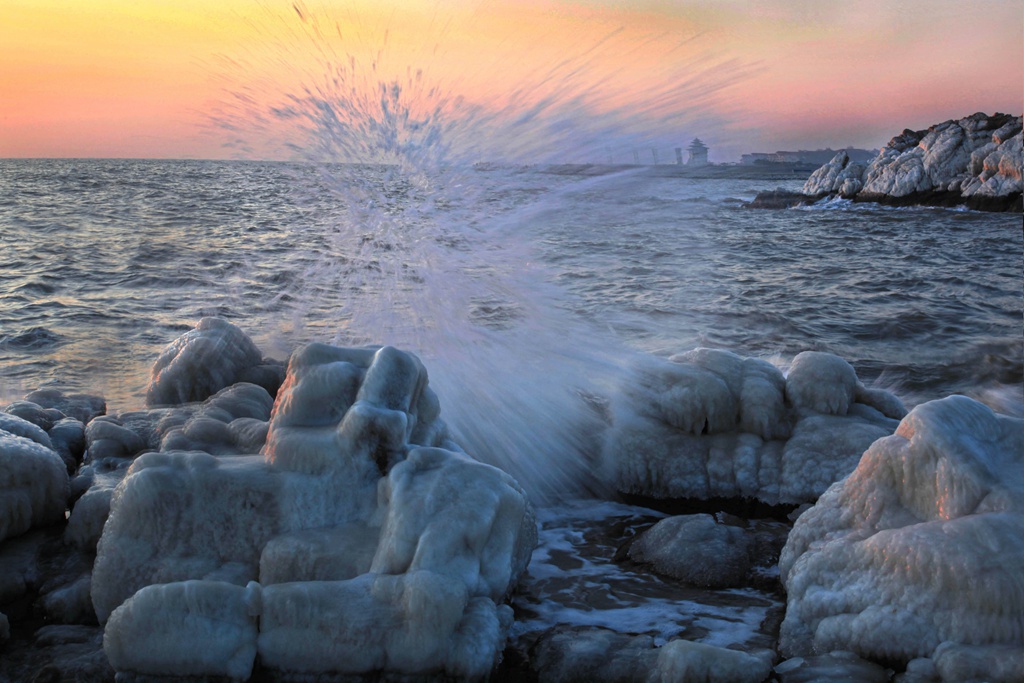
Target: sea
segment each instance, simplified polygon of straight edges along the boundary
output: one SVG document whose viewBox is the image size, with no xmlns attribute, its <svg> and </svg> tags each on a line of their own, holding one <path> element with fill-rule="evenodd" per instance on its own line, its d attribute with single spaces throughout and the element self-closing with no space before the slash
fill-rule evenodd
<svg viewBox="0 0 1024 683">
<path fill-rule="evenodd" d="M 777 590 L 756 588 L 696 592 L 614 559 L 626 540 L 664 514 L 610 500 L 582 499 L 572 483 L 579 466 L 558 466 L 563 453 L 594 450 L 593 435 L 577 428 L 609 399 L 635 362 L 709 346 L 766 359 L 783 369 L 804 350 L 828 351 L 849 360 L 864 383 L 895 392 L 909 406 L 957 393 L 969 395 L 1008 415 L 1024 416 L 1024 237 L 1020 215 L 942 208 L 894 208 L 837 199 L 785 210 L 747 207 L 761 190 L 799 190 L 805 178 L 673 173 L 656 167 L 522 166 L 479 164 L 427 171 L 399 166 L 235 161 L 61 159 L 0 161 L 0 404 L 42 387 L 103 395 L 111 413 L 142 408 L 150 369 L 163 348 L 205 316 L 223 316 L 249 334 L 266 356 L 284 360 L 297 345 L 314 341 L 345 345 L 392 344 L 421 356 L 454 436 L 471 454 L 508 470 L 539 498 L 540 545 L 514 602 L 517 638 L 563 624 L 649 634 L 660 644 L 679 635 L 722 646 L 771 647 L 783 600 Z"/>
<path fill-rule="evenodd" d="M 650 173 L 650 167 L 596 172 L 589 167 L 471 166 L 438 179 L 387 167 L 219 161 L 63 160 L 0 160 L 0 401 L 43 387 L 104 395 L 111 411 L 141 407 L 150 368 L 163 347 L 205 315 L 221 315 L 243 328 L 269 356 L 285 359 L 295 345 L 315 340 L 346 344 L 396 344 L 420 354 L 433 374 L 442 375 L 466 356 L 468 347 L 515 342 L 504 364 L 529 364 L 586 348 L 612 366 L 637 353 L 666 356 L 702 345 L 770 359 L 782 365 L 802 350 L 830 351 L 850 361 L 863 381 L 893 390 L 909 405 L 961 392 L 1018 415 L 1024 402 L 1024 242 L 1020 216 L 943 208 L 893 208 L 838 200 L 778 211 L 746 207 L 761 189 L 799 190 L 804 179 L 697 178 Z"/>
</svg>

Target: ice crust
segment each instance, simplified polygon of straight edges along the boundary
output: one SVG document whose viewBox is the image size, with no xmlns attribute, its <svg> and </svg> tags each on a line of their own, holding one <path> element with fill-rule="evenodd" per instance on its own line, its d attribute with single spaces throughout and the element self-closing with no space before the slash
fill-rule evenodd
<svg viewBox="0 0 1024 683">
<path fill-rule="evenodd" d="M 172 405 L 200 401 L 240 381 L 251 381 L 261 376 L 261 366 L 266 365 L 258 348 L 241 329 L 222 318 L 206 317 L 200 320 L 194 328 L 184 334 L 167 347 L 157 360 L 152 370 L 150 383 L 146 391 L 146 403 L 151 406 Z"/>
<path fill-rule="evenodd" d="M 219 387 L 204 403 L 153 411 L 132 418 L 148 432 L 139 439 L 162 449 L 136 456 L 112 496 L 93 571 L 92 598 L 98 619 L 105 624 L 105 648 L 115 669 L 124 674 L 247 677 L 257 652 L 264 667 L 289 675 L 373 673 L 480 678 L 490 674 L 512 624 L 512 609 L 503 603 L 527 566 L 536 538 L 536 521 L 523 489 L 506 473 L 472 459 L 450 442 L 423 365 L 413 356 L 390 347 L 347 349 L 312 343 L 294 352 L 269 416 L 267 392 L 248 383 Z M 170 347 L 179 351 L 161 369 L 178 363 L 173 386 L 213 387 L 226 374 L 199 366 L 215 362 L 204 341 L 190 360 L 196 340 L 235 334 L 229 327 L 206 320 Z M 87 512 L 75 538 L 86 545 L 95 512 Z M 205 639 L 219 639 L 216 652 L 197 652 Z M 237 454 L 243 444 L 260 452 Z M 241 365 L 231 353 L 227 365 Z"/>
<path fill-rule="evenodd" d="M 849 363 L 827 352 L 803 352 L 794 359 L 787 377 L 769 362 L 720 350 L 699 349 L 664 360 L 650 359 L 636 368 L 632 378 L 612 404 L 613 423 L 603 449 L 602 460 L 605 477 L 622 492 L 660 498 L 708 499 L 713 498 L 752 499 L 771 505 L 813 502 L 829 485 L 852 471 L 864 450 L 876 439 L 891 434 L 906 411 L 898 399 L 887 392 L 863 387 Z"/>
<path fill-rule="evenodd" d="M 932 655 L 943 641 L 972 646 L 999 646 L 1013 650 L 1019 662 L 1024 643 L 1024 420 L 994 414 L 989 408 L 966 397 L 954 396 L 920 405 L 903 420 L 895 434 L 874 443 L 851 474 L 825 491 L 815 506 L 799 517 L 780 558 L 781 576 L 788 594 L 788 609 L 781 633 L 780 649 L 787 657 L 847 649 L 869 659 L 903 662 Z"/>
<path fill-rule="evenodd" d="M 40 428 L 12 415 L 5 415 L 0 422 L 0 541 L 23 533 L 34 527 L 63 521 L 67 502 L 69 481 L 65 465 L 59 455 L 49 447 L 49 438 Z M 19 433 L 8 431 L 7 426 Z"/>
</svg>

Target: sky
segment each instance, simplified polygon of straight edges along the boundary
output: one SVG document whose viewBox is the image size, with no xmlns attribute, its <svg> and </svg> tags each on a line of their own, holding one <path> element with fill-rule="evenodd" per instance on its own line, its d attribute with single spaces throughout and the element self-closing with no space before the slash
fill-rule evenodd
<svg viewBox="0 0 1024 683">
<path fill-rule="evenodd" d="M 961 0 L 653 0 L 387 1 L 240 0 L 3 0 L 0 4 L 0 157 L 273 158 L 411 155 L 429 148 L 468 157 L 588 161 L 630 161 L 634 153 L 669 155 L 697 135 L 709 145 L 711 161 L 736 161 L 743 152 L 879 146 L 905 128 L 919 129 L 978 111 L 1020 113 L 1024 107 L 1024 0 L 966 3 Z"/>
</svg>

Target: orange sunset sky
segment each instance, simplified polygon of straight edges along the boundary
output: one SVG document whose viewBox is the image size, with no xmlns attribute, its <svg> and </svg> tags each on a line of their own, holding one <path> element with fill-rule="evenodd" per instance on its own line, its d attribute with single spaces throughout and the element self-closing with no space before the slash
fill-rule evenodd
<svg viewBox="0 0 1024 683">
<path fill-rule="evenodd" d="M 399 100 L 415 116 L 443 120 L 449 135 L 462 139 L 480 156 L 556 148 L 566 155 L 617 155 L 637 145 L 672 147 L 698 135 L 712 146 L 711 161 L 736 161 L 743 152 L 845 146 L 878 147 L 905 127 L 918 128 L 978 111 L 1021 113 L 1024 103 L 1024 1 L 969 3 L 958 0 L 706 0 L 646 1 L 586 0 L 345 2 L 222 0 L 1 0 L 0 5 L 0 157 L 286 158 L 307 142 L 277 116 L 283 103 L 301 101 L 300 114 L 311 112 L 307 94 L 345 114 L 340 119 L 353 130 L 381 116 L 379 83 L 404 83 Z M 598 137 L 605 140 L 603 150 L 583 149 Z"/>
</svg>

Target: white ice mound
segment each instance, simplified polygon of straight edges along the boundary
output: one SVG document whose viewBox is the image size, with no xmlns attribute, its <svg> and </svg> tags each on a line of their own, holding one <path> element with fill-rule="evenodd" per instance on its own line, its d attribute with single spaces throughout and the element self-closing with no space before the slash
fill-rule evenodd
<svg viewBox="0 0 1024 683">
<path fill-rule="evenodd" d="M 380 487 L 380 511 L 385 514 L 376 551 L 367 573 L 341 581 L 295 581 L 264 586 L 259 645 L 260 659 L 270 669 L 301 673 L 363 674 L 382 670 L 396 673 L 476 678 L 486 676 L 495 663 L 513 619 L 511 609 L 501 604 L 527 565 L 537 535 L 525 494 L 507 474 L 457 453 L 435 448 L 413 449 L 406 460 L 394 466 Z M 260 576 L 281 573 L 265 563 Z"/>
<path fill-rule="evenodd" d="M 511 609 L 502 604 L 526 567 L 536 539 L 536 525 L 525 493 L 508 474 L 451 449 L 438 404 L 419 359 L 393 348 L 345 349 L 312 343 L 294 353 L 271 413 L 262 454 L 218 457 L 202 451 L 151 452 L 138 456 L 114 494 L 93 570 L 92 596 L 98 619 L 106 623 L 108 653 L 116 669 L 144 675 L 236 676 L 243 664 L 226 665 L 227 656 L 206 659 L 192 651 L 192 643 L 216 632 L 221 614 L 229 614 L 226 638 L 255 658 L 243 613 L 258 618 L 260 662 L 286 676 L 375 672 L 472 677 L 487 676 L 500 653 L 512 621 Z M 260 394 L 236 384 L 226 406 L 210 400 L 177 430 L 168 431 L 164 442 L 221 445 L 222 426 L 259 418 Z M 261 596 L 258 601 L 228 588 L 247 584 Z M 150 620 L 164 646 L 151 645 L 145 628 Z M 189 433 L 200 417 L 201 434 Z"/>
<path fill-rule="evenodd" d="M 41 429 L 12 415 L 5 415 L 0 425 L 0 540 L 24 533 L 33 527 L 63 521 L 68 498 L 69 482 L 64 462 L 56 452 L 39 442 L 40 437 L 49 443 L 49 439 Z M 22 435 L 8 431 L 7 427 L 19 431 Z"/>
<path fill-rule="evenodd" d="M 259 585 L 251 584 L 248 588 L 217 581 L 188 581 L 179 583 L 150 585 L 140 590 L 112 614 L 104 634 L 104 650 L 113 668 L 118 671 L 155 676 L 198 677 L 221 676 L 238 681 L 247 680 L 251 674 L 255 658 L 257 633 L 256 617 L 259 607 Z"/>
<path fill-rule="evenodd" d="M 905 411 L 897 398 L 886 392 L 863 387 L 850 364 L 831 354 L 807 351 L 795 357 L 788 378 L 766 360 L 740 357 L 728 351 L 699 349 L 664 360 L 650 359 L 636 368 L 630 381 L 612 403 L 612 425 L 603 448 L 602 461 L 605 477 L 622 492 L 660 498 L 712 499 L 719 498 L 753 499 L 770 505 L 812 502 L 832 483 L 852 471 L 864 450 L 876 439 L 891 434 Z"/>
<path fill-rule="evenodd" d="M 193 329 L 179 337 L 164 350 L 154 365 L 146 395 L 146 405 L 173 405 L 204 400 L 224 388 L 246 379 L 246 372 L 263 363 L 260 351 L 246 334 L 236 326 L 221 318 L 206 317 L 201 319 Z"/>
<path fill-rule="evenodd" d="M 904 662 L 929 655 L 945 640 L 967 645 L 998 645 L 1024 649 L 1024 421 L 995 414 L 983 405 L 965 397 L 955 396 L 917 406 L 901 423 L 895 434 L 872 444 L 849 477 L 831 487 L 816 504 L 798 519 L 780 559 L 781 576 L 788 593 L 788 605 L 779 647 L 787 657 L 847 649 L 867 658 Z"/>
</svg>

